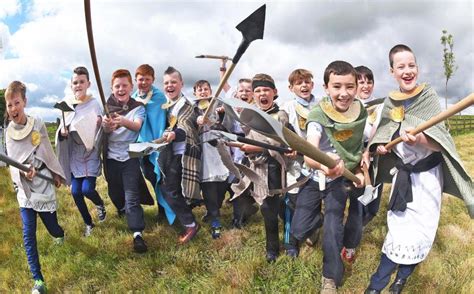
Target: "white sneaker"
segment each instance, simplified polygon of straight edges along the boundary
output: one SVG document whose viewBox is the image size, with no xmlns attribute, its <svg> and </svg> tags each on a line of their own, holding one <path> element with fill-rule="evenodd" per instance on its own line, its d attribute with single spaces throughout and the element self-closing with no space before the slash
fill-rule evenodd
<svg viewBox="0 0 474 294">
<path fill-rule="evenodd" d="M 89 237 L 92 233 L 94 226 L 95 225 L 86 225 L 86 227 L 84 233 L 84 237 Z"/>
<path fill-rule="evenodd" d="M 323 276 L 322 275 L 321 290 L 320 294 L 336 294 L 337 292 L 337 288 L 333 279 L 326 278 Z"/>
</svg>

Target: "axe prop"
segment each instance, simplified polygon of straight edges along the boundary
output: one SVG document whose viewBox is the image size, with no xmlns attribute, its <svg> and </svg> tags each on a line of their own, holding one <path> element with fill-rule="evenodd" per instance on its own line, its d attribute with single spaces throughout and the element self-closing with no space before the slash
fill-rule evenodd
<svg viewBox="0 0 474 294">
<path fill-rule="evenodd" d="M 377 192 L 380 185 L 380 184 L 376 186 L 372 186 L 371 181 L 368 170 L 366 165 L 363 165 L 362 170 L 364 175 L 365 187 L 363 195 L 362 194 L 359 198 L 358 196 L 358 201 L 362 203 L 364 206 L 368 206 L 367 205 L 378 197 Z"/>
<path fill-rule="evenodd" d="M 272 150 L 282 153 L 290 153 L 293 151 L 290 149 L 286 148 L 269 144 L 255 140 L 247 138 L 223 131 L 211 130 L 211 134 L 215 136 L 217 138 L 222 139 L 226 141 L 234 141 L 255 146 L 261 147 L 265 149 Z"/>
<path fill-rule="evenodd" d="M 214 97 L 212 98 L 208 107 L 203 115 L 204 121 L 209 114 L 209 112 L 216 101 L 216 97 L 218 97 L 227 81 L 232 73 L 236 65 L 249 46 L 252 41 L 259 39 L 263 39 L 265 19 L 266 5 L 263 5 L 255 11 L 235 27 L 242 33 L 242 40 L 233 58 L 232 59 L 232 63 L 225 73 L 220 82 Z"/>
<path fill-rule="evenodd" d="M 2 161 L 8 164 L 9 165 L 14 167 L 25 172 L 28 172 L 32 169 L 28 167 L 0 152 L 0 161 Z M 37 172 L 36 176 L 45 180 L 53 184 L 54 184 L 54 179 L 48 176 L 38 173 Z"/>
<path fill-rule="evenodd" d="M 213 59 L 226 60 L 233 61 L 233 59 L 227 56 L 208 55 L 197 55 L 199 56 L 195 56 L 195 58 L 202 58 Z"/>
<path fill-rule="evenodd" d="M 61 110 L 62 114 L 63 121 L 63 125 L 64 129 L 66 129 L 65 114 L 63 113 L 68 112 L 75 111 L 64 101 L 59 102 L 55 103 L 54 108 Z"/>
</svg>

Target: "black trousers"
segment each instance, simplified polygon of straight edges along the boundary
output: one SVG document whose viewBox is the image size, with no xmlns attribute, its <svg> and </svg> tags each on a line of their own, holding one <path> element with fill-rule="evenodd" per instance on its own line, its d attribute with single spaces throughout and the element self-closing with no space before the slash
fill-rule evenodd
<svg viewBox="0 0 474 294">
<path fill-rule="evenodd" d="M 348 184 L 344 178 L 339 178 L 328 184 L 324 194 L 324 212 L 325 212 L 323 224 L 323 276 L 335 280 L 336 285 L 341 286 L 344 270 L 344 266 L 340 254 L 343 246 L 347 248 L 355 248 L 359 245 L 362 235 L 362 220 L 363 214 L 362 212 L 363 206 L 356 198 L 362 194 L 363 189 L 354 189 L 349 193 L 347 189 Z M 350 202 L 348 215 L 345 225 L 343 222 L 346 205 L 348 197 Z"/>
<path fill-rule="evenodd" d="M 164 198 L 173 211 L 175 212 L 176 216 L 182 225 L 189 225 L 195 222 L 195 218 L 192 212 L 192 210 L 186 202 L 186 200 L 182 192 L 181 182 L 182 178 L 182 155 L 175 155 L 165 170 L 163 170 L 164 175 L 162 178 L 161 190 Z"/>
<path fill-rule="evenodd" d="M 139 184 L 142 176 L 139 161 L 137 158 L 131 158 L 124 162 L 117 161 L 112 159 L 107 159 L 107 171 L 108 193 L 113 203 L 119 210 L 125 208 L 126 217 L 129 229 L 134 232 L 140 232 L 144 230 L 145 226 L 143 209 L 140 203 L 140 189 Z"/>
<path fill-rule="evenodd" d="M 206 205 L 207 212 L 210 217 L 211 221 L 220 218 L 220 209 L 224 200 L 228 185 L 227 180 L 222 182 L 202 182 L 200 186 L 202 191 L 205 207 Z"/>
<path fill-rule="evenodd" d="M 278 253 L 279 251 L 279 236 L 278 221 L 280 206 L 280 195 L 274 195 L 272 196 L 267 196 L 263 202 L 260 208 L 262 214 L 264 219 L 265 232 L 266 236 L 266 248 L 267 252 Z M 269 158 L 268 167 L 268 186 L 270 190 L 275 189 L 282 189 L 281 174 L 281 165 L 277 161 L 272 158 Z"/>
<path fill-rule="evenodd" d="M 299 241 L 305 240 L 314 230 L 320 228 L 323 224 L 323 217 L 321 210 L 322 200 L 324 196 L 323 192 L 319 190 L 319 184 L 311 179 L 310 178 L 300 190 L 296 199 L 296 202 L 294 214 L 291 225 L 291 234 Z"/>
<path fill-rule="evenodd" d="M 152 184 L 154 188 L 156 187 L 157 179 L 154 169 L 155 167 L 150 161 L 149 157 L 148 155 L 143 157 L 140 161 L 141 167 L 144 175 L 147 180 Z M 156 201 L 159 211 L 159 213 L 165 213 L 164 208 L 158 203 L 158 199 L 156 199 Z"/>
</svg>

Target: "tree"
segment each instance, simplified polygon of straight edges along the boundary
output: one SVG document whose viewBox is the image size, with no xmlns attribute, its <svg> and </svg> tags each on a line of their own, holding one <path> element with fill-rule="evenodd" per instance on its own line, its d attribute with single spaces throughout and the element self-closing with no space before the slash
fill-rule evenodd
<svg viewBox="0 0 474 294">
<path fill-rule="evenodd" d="M 445 106 L 447 110 L 448 88 L 448 83 L 449 79 L 453 76 L 458 67 L 455 64 L 455 57 L 453 51 L 454 42 L 452 34 L 448 34 L 447 29 L 442 31 L 441 43 L 444 47 L 443 52 L 443 58 L 444 74 L 446 78 L 445 85 Z"/>
</svg>

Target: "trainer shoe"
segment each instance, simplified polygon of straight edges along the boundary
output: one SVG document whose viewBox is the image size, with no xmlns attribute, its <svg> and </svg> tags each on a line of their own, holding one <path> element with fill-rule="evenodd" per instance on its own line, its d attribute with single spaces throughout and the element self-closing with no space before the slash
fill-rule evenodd
<svg viewBox="0 0 474 294">
<path fill-rule="evenodd" d="M 392 294 L 397 294 L 401 293 L 407 280 L 405 279 L 399 278 L 397 277 L 393 283 L 391 285 L 389 289 L 389 293 Z"/>
<path fill-rule="evenodd" d="M 145 253 L 147 250 L 147 245 L 146 245 L 144 240 L 142 236 L 141 235 L 137 235 L 133 240 L 133 248 L 135 252 L 140 253 Z"/>
<path fill-rule="evenodd" d="M 195 223 L 195 226 L 191 227 L 186 227 L 184 233 L 179 236 L 178 241 L 182 245 L 187 243 L 192 239 L 193 239 L 199 230 L 200 229 L 200 225 L 197 223 Z"/>
<path fill-rule="evenodd" d="M 93 223 L 92 225 L 86 225 L 84 233 L 84 237 L 89 237 L 92 233 L 94 227 Z"/>
<path fill-rule="evenodd" d="M 101 222 L 105 221 L 106 217 L 106 210 L 104 205 L 97 205 L 96 208 L 99 222 Z"/>
<path fill-rule="evenodd" d="M 271 251 L 267 251 L 266 254 L 266 261 L 269 263 L 274 263 L 276 260 L 278 256 L 278 253 Z"/>
<path fill-rule="evenodd" d="M 322 275 L 321 290 L 320 294 L 336 294 L 337 292 L 337 288 L 334 280 L 332 279 L 326 278 L 323 276 Z"/>
<path fill-rule="evenodd" d="M 319 240 L 320 234 L 320 228 L 316 228 L 305 241 L 306 245 L 310 246 L 311 247 L 315 246 Z"/>
<path fill-rule="evenodd" d="M 351 265 L 353 264 L 356 258 L 356 251 L 355 249 L 343 247 L 342 251 L 341 252 L 341 257 L 344 263 Z"/>
<path fill-rule="evenodd" d="M 221 237 L 221 228 L 222 228 L 219 220 L 217 219 L 216 219 L 212 221 L 211 228 L 211 235 L 213 239 L 217 239 Z"/>
<path fill-rule="evenodd" d="M 296 248 L 289 248 L 287 249 L 286 250 L 286 255 L 294 259 L 296 259 L 297 258 L 299 254 L 299 250 Z"/>
<path fill-rule="evenodd" d="M 34 287 L 33 285 L 32 292 L 30 293 L 35 294 L 45 294 L 47 291 L 46 286 L 44 282 L 45 281 L 39 280 L 35 280 Z"/>
<path fill-rule="evenodd" d="M 54 244 L 59 246 L 64 244 L 64 236 L 62 237 L 57 237 L 53 238 L 53 240 Z"/>
</svg>

